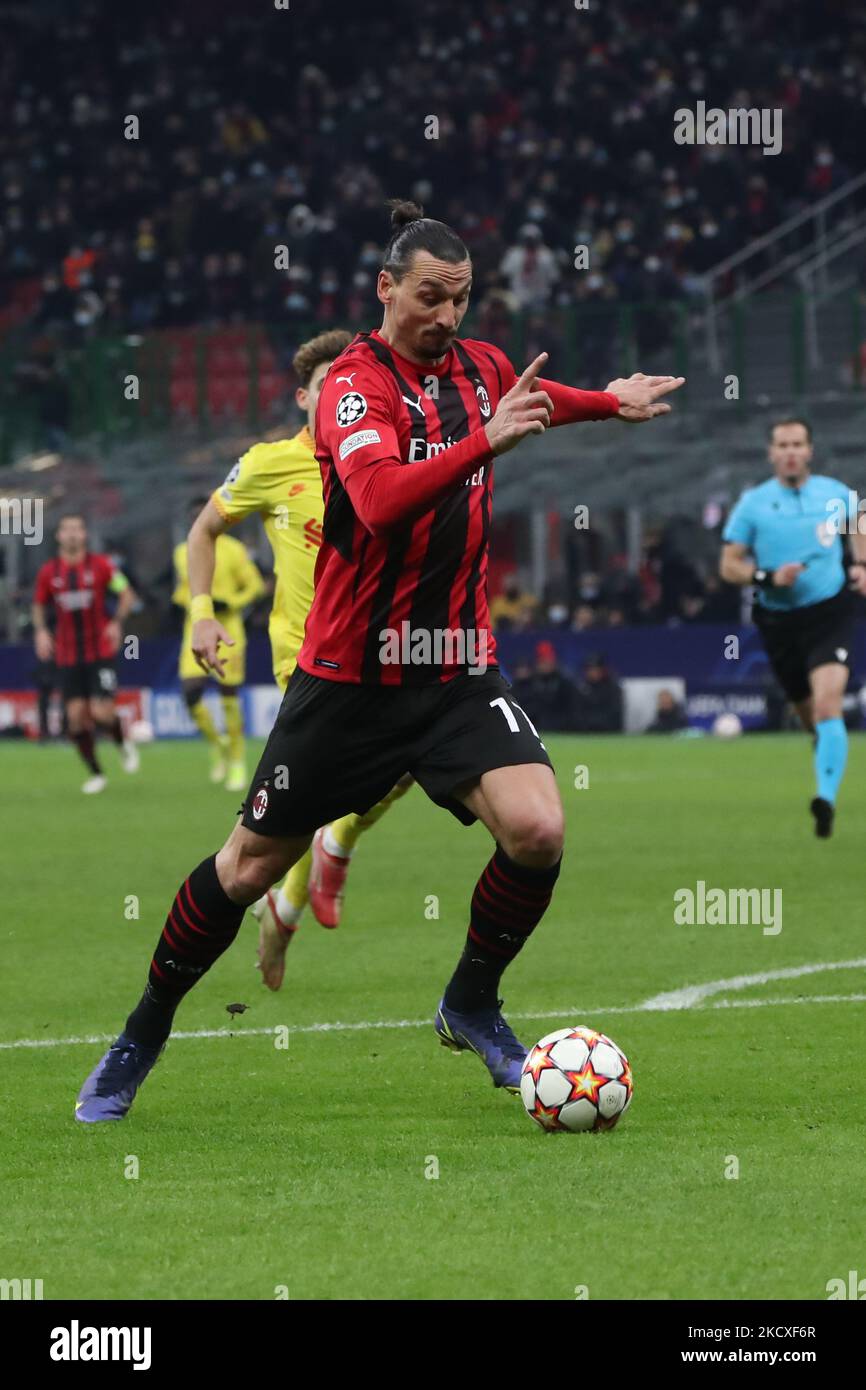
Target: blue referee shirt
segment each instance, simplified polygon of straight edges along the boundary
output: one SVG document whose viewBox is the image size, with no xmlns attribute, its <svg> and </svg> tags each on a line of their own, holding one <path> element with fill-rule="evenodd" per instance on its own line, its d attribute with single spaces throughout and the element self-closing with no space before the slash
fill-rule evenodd
<svg viewBox="0 0 866 1390">
<path fill-rule="evenodd" d="M 807 567 L 790 588 L 757 589 L 757 602 L 767 609 L 787 611 L 816 604 L 835 596 L 846 583 L 840 527 L 849 525 L 849 489 L 838 480 L 820 475 L 811 475 L 799 489 L 785 486 L 774 477 L 762 484 L 743 493 L 729 516 L 723 534 L 723 541 L 744 544 L 750 549 L 758 568 L 770 570 L 795 561 Z M 851 521 L 856 526 L 856 511 Z"/>
</svg>

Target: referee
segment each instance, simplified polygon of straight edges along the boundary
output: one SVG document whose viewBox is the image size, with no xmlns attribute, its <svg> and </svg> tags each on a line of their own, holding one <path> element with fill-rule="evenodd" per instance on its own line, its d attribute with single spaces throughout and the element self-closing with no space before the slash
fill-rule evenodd
<svg viewBox="0 0 866 1390">
<path fill-rule="evenodd" d="M 772 668 L 788 699 L 794 704 L 805 729 L 813 734 L 816 793 L 810 805 L 817 837 L 828 838 L 832 832 L 836 798 L 847 760 L 847 734 L 842 715 L 842 702 L 848 680 L 855 602 L 851 590 L 866 596 L 866 537 L 859 534 L 856 517 L 849 518 L 850 491 L 836 479 L 811 473 L 812 433 L 808 422 L 790 417 L 770 426 L 768 456 L 775 476 L 742 494 L 724 528 L 720 575 L 728 583 L 756 586 L 755 618 Z M 848 528 L 854 558 L 846 571 L 841 530 Z"/>
</svg>

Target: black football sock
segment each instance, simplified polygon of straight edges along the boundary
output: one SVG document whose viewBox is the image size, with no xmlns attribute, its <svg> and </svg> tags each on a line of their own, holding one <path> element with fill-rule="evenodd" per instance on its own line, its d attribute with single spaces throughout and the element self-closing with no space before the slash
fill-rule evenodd
<svg viewBox="0 0 866 1390">
<path fill-rule="evenodd" d="M 119 716 L 115 715 L 112 719 L 100 725 L 103 732 L 115 742 L 118 746 L 122 746 L 124 742 L 124 736 L 122 724 Z"/>
<path fill-rule="evenodd" d="M 446 989 L 443 1001 L 446 1007 L 461 1013 L 470 1013 L 495 1006 L 501 977 L 508 964 L 516 957 L 549 905 L 555 883 L 559 875 L 561 860 L 547 868 L 526 867 L 514 862 L 499 845 L 480 878 L 473 893 L 469 928 L 465 946 L 455 972 Z"/>
<path fill-rule="evenodd" d="M 71 739 L 75 744 L 82 759 L 92 773 L 102 776 L 102 769 L 95 752 L 93 732 L 89 729 L 70 734 Z"/>
<path fill-rule="evenodd" d="M 151 963 L 147 984 L 142 998 L 127 1020 L 124 1033 L 143 1046 L 159 1048 L 169 1035 L 175 1011 L 181 1000 L 232 943 L 237 935 L 246 908 L 236 904 L 227 896 L 219 881 L 213 855 L 200 864 L 185 881 L 175 897 Z"/>
</svg>

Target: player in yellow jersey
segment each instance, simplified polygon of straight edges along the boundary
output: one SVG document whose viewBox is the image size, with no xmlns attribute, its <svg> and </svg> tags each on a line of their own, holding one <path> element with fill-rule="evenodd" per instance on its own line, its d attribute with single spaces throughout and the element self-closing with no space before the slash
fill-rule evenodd
<svg viewBox="0 0 866 1390">
<path fill-rule="evenodd" d="M 331 363 L 353 339 L 345 330 L 329 330 L 301 345 L 292 362 L 299 384 L 294 397 L 307 423 L 293 438 L 256 444 L 242 456 L 196 520 L 189 536 L 193 629 L 192 648 L 205 670 L 200 648 L 212 630 L 231 649 L 231 636 L 215 613 L 212 598 L 214 544 L 228 526 L 255 512 L 261 516 L 273 550 L 276 585 L 269 627 L 275 681 L 283 691 L 294 671 L 313 597 L 315 563 L 322 538 L 324 511 L 321 475 L 315 455 L 315 412 L 322 383 Z M 352 853 L 359 837 L 411 786 L 411 778 L 403 778 L 384 800 L 363 815 L 352 813 L 317 832 L 308 853 L 293 866 L 279 890 L 271 890 L 252 909 L 260 924 L 259 962 L 265 984 L 278 990 L 283 980 L 285 952 L 308 900 L 321 925 L 336 927 L 340 919 L 344 885 Z M 227 659 L 221 655 L 218 664 L 225 667 Z"/>
<path fill-rule="evenodd" d="M 211 756 L 211 782 L 224 784 L 228 791 L 245 791 L 247 778 L 244 750 L 243 714 L 239 694 L 245 680 L 246 639 L 242 611 L 264 593 L 265 585 L 261 574 L 241 542 L 225 534 L 216 539 L 212 590 L 214 609 L 220 613 L 220 621 L 234 643 L 227 656 L 223 672 L 214 674 L 219 684 L 225 733 L 220 735 L 202 698 L 208 678 L 193 655 L 187 541 L 175 547 L 173 559 L 176 585 L 171 601 L 186 613 L 180 653 L 179 670 L 184 696 L 190 715 L 209 744 Z M 190 504 L 190 522 L 197 516 L 209 499 L 199 498 Z"/>
</svg>

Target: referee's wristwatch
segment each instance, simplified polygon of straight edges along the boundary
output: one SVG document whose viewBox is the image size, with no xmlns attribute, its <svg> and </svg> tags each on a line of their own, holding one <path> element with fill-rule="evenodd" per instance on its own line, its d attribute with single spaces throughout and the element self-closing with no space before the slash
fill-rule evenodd
<svg viewBox="0 0 866 1390">
<path fill-rule="evenodd" d="M 765 589 L 773 587 L 774 571 L 761 568 L 756 568 L 753 574 L 753 584 L 759 588 Z"/>
</svg>

